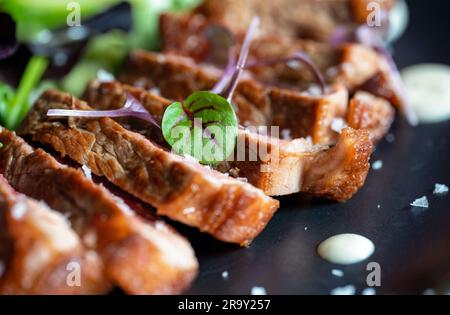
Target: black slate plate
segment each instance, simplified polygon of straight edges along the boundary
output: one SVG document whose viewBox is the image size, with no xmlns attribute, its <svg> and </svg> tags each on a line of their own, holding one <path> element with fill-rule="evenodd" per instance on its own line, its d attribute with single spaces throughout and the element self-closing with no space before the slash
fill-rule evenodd
<svg viewBox="0 0 450 315">
<path fill-rule="evenodd" d="M 187 294 L 248 294 L 253 286 L 264 286 L 269 294 L 327 294 L 335 287 L 350 284 L 355 285 L 359 294 L 366 287 L 367 263 L 374 261 L 381 265 L 381 287 L 377 288 L 377 293 L 421 293 L 427 288 L 435 287 L 450 282 L 450 194 L 443 196 L 431 195 L 436 182 L 450 185 L 450 122 L 410 128 L 402 119 L 397 119 L 391 131 L 395 138 L 393 143 L 381 142 L 372 156 L 372 161 L 383 160 L 383 169 L 376 171 L 371 170 L 365 185 L 354 198 L 344 204 L 337 204 L 300 195 L 281 198 L 281 207 L 266 229 L 253 243 L 250 248 L 241 248 L 221 243 L 191 229 L 179 225 L 175 226 L 190 238 L 200 262 L 200 274 Z M 446 37 L 450 26 L 450 4 L 448 0 L 412 1 L 408 2 L 410 10 L 410 22 L 408 30 L 395 45 L 395 59 L 400 67 L 423 62 L 435 62 L 450 64 L 450 43 Z M 316 254 L 316 247 L 323 240 L 333 235 L 347 232 L 363 234 L 376 244 L 376 252 L 367 261 L 349 266 L 334 265 L 323 260 Z M 0 77 L 16 83 L 28 54 L 26 50 L 15 57 L 15 61 L 7 60 L 0 62 Z M 431 208 L 421 211 L 408 206 L 412 201 L 427 194 Z M 333 268 L 344 270 L 344 277 L 337 277 L 330 274 Z M 229 279 L 222 279 L 222 271 L 228 271 Z"/>
</svg>

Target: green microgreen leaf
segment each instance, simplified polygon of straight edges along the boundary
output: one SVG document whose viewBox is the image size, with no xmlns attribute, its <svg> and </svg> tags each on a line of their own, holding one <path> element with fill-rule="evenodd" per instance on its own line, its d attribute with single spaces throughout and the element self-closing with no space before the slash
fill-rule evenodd
<svg viewBox="0 0 450 315">
<path fill-rule="evenodd" d="M 191 94 L 184 103 L 178 102 L 174 102 L 165 110 L 162 122 L 162 130 L 164 138 L 172 147 L 175 152 L 181 155 L 189 155 L 197 159 L 204 164 L 214 164 L 226 160 L 234 151 L 238 129 L 238 122 L 234 111 L 230 103 L 224 98 L 212 92 L 204 91 L 199 91 Z"/>
</svg>

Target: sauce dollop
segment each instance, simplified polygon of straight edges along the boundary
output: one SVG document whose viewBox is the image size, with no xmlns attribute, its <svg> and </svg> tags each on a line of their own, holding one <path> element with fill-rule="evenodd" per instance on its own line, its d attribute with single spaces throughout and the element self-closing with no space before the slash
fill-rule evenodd
<svg viewBox="0 0 450 315">
<path fill-rule="evenodd" d="M 401 75 L 405 85 L 407 96 L 412 108 L 416 113 L 421 123 L 435 123 L 445 121 L 450 119 L 450 66 L 439 64 L 418 64 L 406 68 L 401 71 Z"/>
<path fill-rule="evenodd" d="M 360 262 L 366 259 L 372 255 L 375 249 L 375 247 L 372 241 L 365 237 L 357 234 L 347 233 L 335 235 L 327 239 L 320 243 L 317 250 L 319 255 L 324 259 L 333 263 L 341 264 L 345 265 Z"/>
</svg>

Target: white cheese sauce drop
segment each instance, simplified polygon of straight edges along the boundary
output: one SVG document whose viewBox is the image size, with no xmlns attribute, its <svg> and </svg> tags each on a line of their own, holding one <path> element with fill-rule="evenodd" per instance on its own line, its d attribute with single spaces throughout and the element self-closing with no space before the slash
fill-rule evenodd
<svg viewBox="0 0 450 315">
<path fill-rule="evenodd" d="M 372 241 L 365 237 L 357 234 L 347 233 L 346 233 L 333 236 L 320 243 L 317 250 L 319 255 L 324 259 L 330 262 L 345 265 L 360 262 L 366 259 L 372 255 L 375 249 L 375 247 Z"/>
<path fill-rule="evenodd" d="M 418 64 L 406 68 L 401 71 L 401 75 L 405 85 L 407 96 L 411 106 L 418 116 L 420 123 L 435 123 L 445 121 L 450 119 L 450 66 L 438 64 Z"/>
</svg>

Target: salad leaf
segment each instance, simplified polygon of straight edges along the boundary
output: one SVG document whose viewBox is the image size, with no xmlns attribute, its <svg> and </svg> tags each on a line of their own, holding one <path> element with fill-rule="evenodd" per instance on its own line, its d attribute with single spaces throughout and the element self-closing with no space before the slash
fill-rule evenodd
<svg viewBox="0 0 450 315">
<path fill-rule="evenodd" d="M 40 80 L 48 64 L 48 59 L 43 57 L 33 56 L 29 61 L 20 82 L 17 91 L 11 99 L 11 91 L 7 91 L 5 101 L 2 107 L 2 122 L 8 129 L 14 130 L 19 124 L 25 116 L 29 108 L 29 97 L 34 88 Z"/>
<path fill-rule="evenodd" d="M 224 98 L 212 92 L 205 91 L 193 92 L 187 99 L 185 103 L 177 102 L 173 103 L 165 110 L 162 122 L 162 128 L 163 136 L 175 152 L 181 155 L 190 155 L 197 159 L 202 163 L 207 164 L 214 164 L 218 162 L 226 160 L 233 152 L 235 147 L 238 128 L 238 122 L 234 111 L 230 103 Z"/>
<path fill-rule="evenodd" d="M 98 71 L 103 70 L 113 73 L 117 72 L 117 71 L 128 51 L 128 48 L 126 42 L 127 38 L 125 33 L 121 31 L 115 30 L 92 38 L 85 49 L 82 57 L 76 65 L 59 83 L 60 88 L 76 96 L 80 96 L 89 80 L 94 79 L 97 75 Z"/>
<path fill-rule="evenodd" d="M 5 84 L 1 83 L 0 84 L 0 121 L 2 125 L 6 125 L 6 119 L 5 121 L 6 115 L 6 110 L 10 105 L 14 97 L 14 90 L 9 86 Z"/>
</svg>

